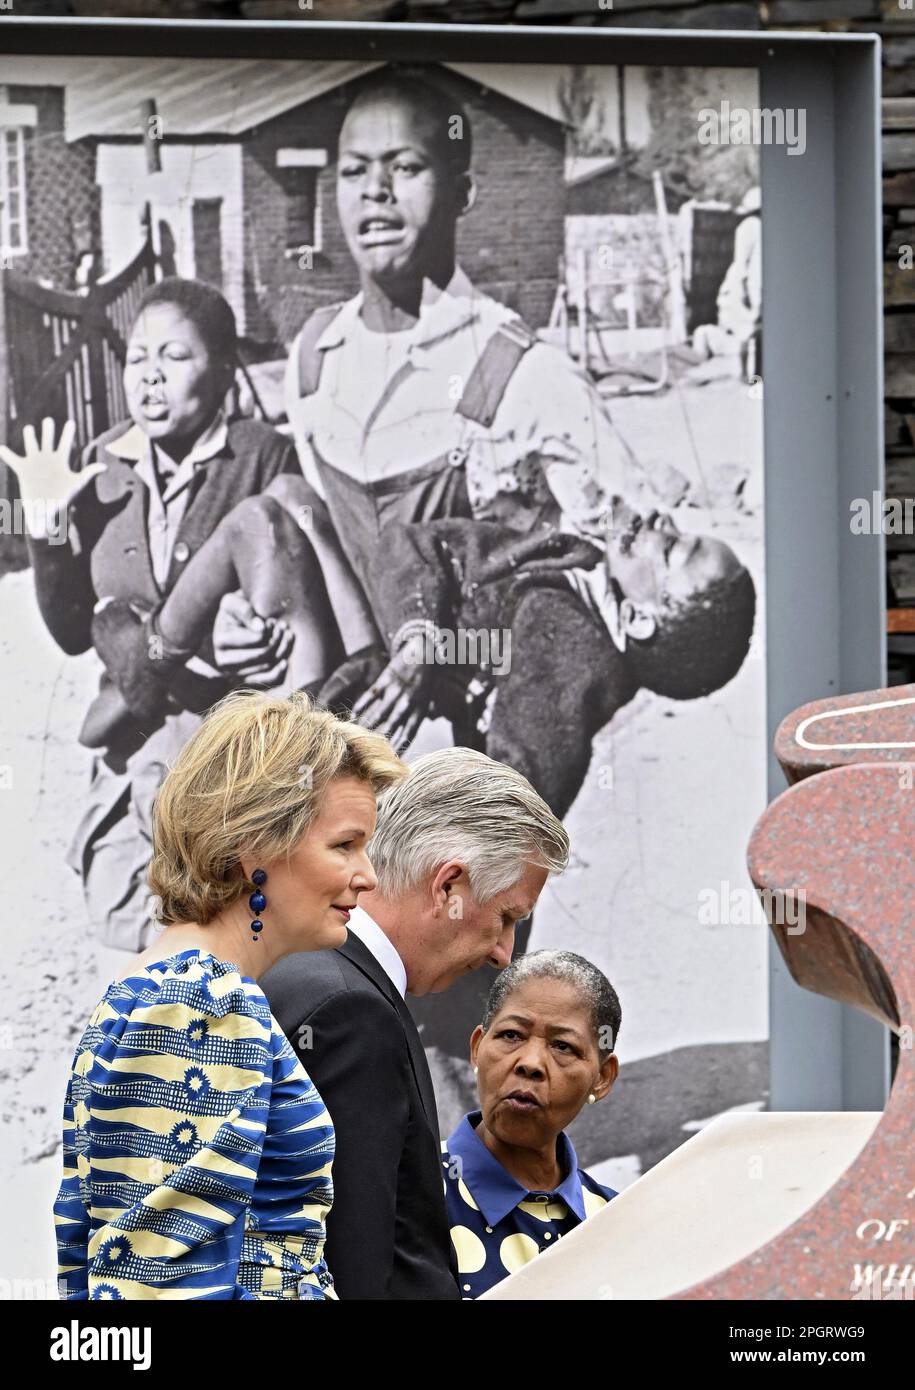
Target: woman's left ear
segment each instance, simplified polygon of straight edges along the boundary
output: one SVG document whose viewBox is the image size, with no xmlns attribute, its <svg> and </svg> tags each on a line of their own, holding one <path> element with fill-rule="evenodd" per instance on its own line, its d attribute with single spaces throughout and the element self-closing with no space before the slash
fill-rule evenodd
<svg viewBox="0 0 915 1390">
<path fill-rule="evenodd" d="M 600 1067 L 600 1081 L 591 1089 L 597 1100 L 601 1099 L 609 1093 L 617 1078 L 619 1070 L 619 1060 L 616 1053 L 611 1053 Z"/>
</svg>

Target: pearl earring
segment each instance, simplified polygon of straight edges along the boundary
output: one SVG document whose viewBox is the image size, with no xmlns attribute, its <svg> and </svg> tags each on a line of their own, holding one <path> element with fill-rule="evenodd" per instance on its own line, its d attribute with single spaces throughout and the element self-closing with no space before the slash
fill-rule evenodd
<svg viewBox="0 0 915 1390">
<path fill-rule="evenodd" d="M 473 1072 L 476 1077 L 478 1074 L 478 1068 L 479 1067 L 475 1066 L 473 1068 Z"/>
<path fill-rule="evenodd" d="M 588 1100 L 588 1104 L 592 1104 L 596 1102 L 596 1097 L 593 1092 L 589 1093 Z"/>
</svg>

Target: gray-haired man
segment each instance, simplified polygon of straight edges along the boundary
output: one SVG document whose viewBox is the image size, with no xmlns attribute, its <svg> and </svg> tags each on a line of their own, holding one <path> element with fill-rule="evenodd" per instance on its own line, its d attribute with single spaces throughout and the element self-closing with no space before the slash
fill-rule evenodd
<svg viewBox="0 0 915 1390">
<path fill-rule="evenodd" d="M 288 956 L 260 981 L 273 1011 L 325 1101 L 335 1126 L 334 1205 L 328 1220 L 326 1258 L 341 1298 L 450 1299 L 460 1297 L 445 1205 L 440 1138 L 434 1091 L 421 1039 L 404 997 L 443 991 L 457 979 L 487 962 L 500 969 L 511 961 L 515 923 L 530 914 L 549 874 L 563 872 L 570 844 L 561 823 L 522 775 L 474 750 L 450 748 L 419 757 L 405 782 L 382 797 L 370 852 L 379 884 L 350 915 L 348 941 L 336 950 Z"/>
</svg>

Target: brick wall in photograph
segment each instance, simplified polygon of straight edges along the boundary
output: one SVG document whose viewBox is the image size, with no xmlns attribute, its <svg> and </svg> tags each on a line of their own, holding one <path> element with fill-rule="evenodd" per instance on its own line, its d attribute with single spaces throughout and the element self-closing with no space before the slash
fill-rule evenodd
<svg viewBox="0 0 915 1390">
<path fill-rule="evenodd" d="M 26 200 L 28 254 L 11 258 L 14 269 L 33 278 L 46 280 L 61 288 L 73 288 L 79 250 L 90 250 L 97 244 L 99 201 L 94 172 L 94 150 L 88 142 L 65 143 L 63 129 L 63 88 L 10 85 L 7 90 L 10 103 L 36 107 L 36 124 L 25 132 Z"/>
<path fill-rule="evenodd" d="M 246 298 L 248 334 L 262 340 L 289 343 L 312 308 L 354 294 L 359 282 L 336 213 L 333 161 L 339 127 L 354 92 L 349 83 L 259 126 L 244 143 Z M 472 133 L 473 165 L 480 186 L 472 217 L 459 222 L 457 255 L 466 272 L 484 290 L 512 306 L 534 327 L 547 323 L 557 284 L 557 263 L 563 248 L 563 211 L 560 199 L 543 193 L 559 188 L 563 170 L 564 138 L 562 126 L 490 90 L 479 93 L 475 85 L 455 76 L 451 86 L 465 109 Z M 283 183 L 284 170 L 277 167 L 277 150 L 304 148 L 328 151 L 328 167 L 318 175 L 322 233 L 320 250 L 309 259 L 287 254 L 287 198 Z"/>
</svg>

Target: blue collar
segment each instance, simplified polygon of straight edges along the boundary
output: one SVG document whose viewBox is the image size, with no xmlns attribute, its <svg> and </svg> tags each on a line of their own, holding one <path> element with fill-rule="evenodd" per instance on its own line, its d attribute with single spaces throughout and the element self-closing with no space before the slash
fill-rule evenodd
<svg viewBox="0 0 915 1390">
<path fill-rule="evenodd" d="M 530 1197 L 530 1192 L 506 1170 L 477 1134 L 475 1127 L 481 1121 L 481 1112 L 476 1110 L 465 1115 L 446 1143 L 447 1153 L 461 1160 L 461 1177 L 490 1226 L 494 1227 L 521 1203 Z M 553 1195 L 560 1197 L 582 1222 L 586 1217 L 577 1157 L 573 1145 L 563 1130 L 558 1137 L 558 1154 L 565 1176 Z"/>
</svg>

